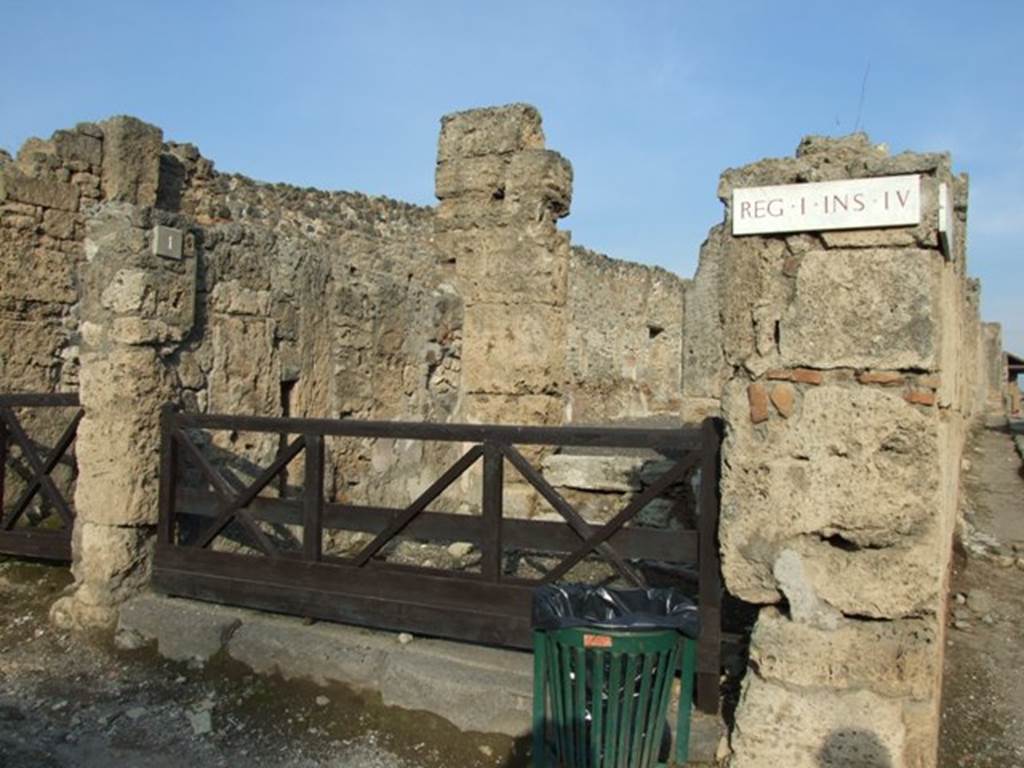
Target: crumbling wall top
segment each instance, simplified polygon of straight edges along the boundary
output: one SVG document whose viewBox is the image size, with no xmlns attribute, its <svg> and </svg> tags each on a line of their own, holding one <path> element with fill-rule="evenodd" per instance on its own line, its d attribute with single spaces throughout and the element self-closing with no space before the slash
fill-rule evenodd
<svg viewBox="0 0 1024 768">
<path fill-rule="evenodd" d="M 527 104 L 517 103 L 502 106 L 474 109 L 448 114 L 442 117 L 438 149 L 438 161 L 444 161 L 459 157 L 473 157 L 494 154 L 504 154 L 523 151 L 529 149 L 543 149 L 545 145 L 541 116 L 536 108 Z"/>
<path fill-rule="evenodd" d="M 724 203 L 729 204 L 734 189 L 744 187 L 827 181 L 844 179 L 893 175 L 920 174 L 939 176 L 952 176 L 951 159 L 949 153 L 922 153 L 904 152 L 893 157 L 884 143 L 873 143 L 866 133 L 860 132 L 838 137 L 809 135 L 802 138 L 793 157 L 763 159 L 740 167 L 727 169 L 721 175 L 717 195 Z"/>
</svg>

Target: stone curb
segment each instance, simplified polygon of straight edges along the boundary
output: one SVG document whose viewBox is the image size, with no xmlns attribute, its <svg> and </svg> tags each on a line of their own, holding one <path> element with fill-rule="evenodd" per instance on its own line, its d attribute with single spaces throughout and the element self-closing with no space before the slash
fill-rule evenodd
<svg viewBox="0 0 1024 768">
<path fill-rule="evenodd" d="M 221 652 L 261 674 L 278 674 L 287 679 L 308 679 L 322 685 L 337 684 L 381 692 L 384 705 L 433 712 L 463 730 L 521 737 L 530 733 L 532 701 L 532 655 L 528 653 L 418 637 L 409 642 L 409 636 L 331 623 L 305 624 L 297 618 L 146 593 L 122 605 L 115 642 L 121 648 L 131 648 L 155 641 L 162 657 L 177 661 L 208 661 Z M 695 713 L 691 729 L 691 762 L 713 762 L 725 729 L 720 719 Z"/>
</svg>

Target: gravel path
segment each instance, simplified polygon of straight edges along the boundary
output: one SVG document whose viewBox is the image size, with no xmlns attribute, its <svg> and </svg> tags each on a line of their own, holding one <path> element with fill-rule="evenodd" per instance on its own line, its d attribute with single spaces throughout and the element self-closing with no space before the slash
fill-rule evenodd
<svg viewBox="0 0 1024 768">
<path fill-rule="evenodd" d="M 335 685 L 329 688 L 253 675 L 230 662 L 215 661 L 206 667 L 166 662 L 149 649 L 128 652 L 115 650 L 106 636 L 84 637 L 56 631 L 45 618 L 49 605 L 71 580 L 66 568 L 4 560 L 0 566 L 0 768 L 186 768 L 239 765 L 280 768 L 514 768 L 527 765 L 526 745 L 502 736 L 464 734 L 437 716 L 385 707 L 378 700 Z"/>
<path fill-rule="evenodd" d="M 940 768 L 1024 768 L 1024 482 L 1021 475 L 1022 464 L 1007 430 L 986 429 L 975 436 L 967 452 L 964 477 L 966 512 L 970 532 L 963 552 L 958 556 L 953 578 L 950 623 L 944 680 L 942 733 L 940 743 Z"/>
</svg>

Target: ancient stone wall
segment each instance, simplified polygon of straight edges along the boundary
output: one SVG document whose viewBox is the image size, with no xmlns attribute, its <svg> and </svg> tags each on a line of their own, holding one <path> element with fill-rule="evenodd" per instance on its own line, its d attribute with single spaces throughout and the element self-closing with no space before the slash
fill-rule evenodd
<svg viewBox="0 0 1024 768">
<path fill-rule="evenodd" d="M 14 158 L 0 154 L 0 392 L 46 392 L 75 390 L 79 383 L 80 306 L 81 294 L 78 269 L 87 256 L 83 246 L 88 210 L 105 196 L 135 202 L 140 194 L 155 201 L 150 177 L 140 185 L 133 182 L 134 154 L 145 149 L 136 139 L 139 122 L 126 118 L 109 121 L 105 130 L 98 125 L 85 123 L 72 130 L 58 131 L 49 140 L 29 139 Z M 66 424 L 67 413 L 45 409 L 34 409 L 20 414 L 32 439 L 51 446 Z M 21 493 L 23 479 L 15 461 L 4 491 L 8 502 Z M 69 497 L 74 487 L 69 466 L 58 467 L 58 482 Z M 46 516 L 45 504 L 37 512 Z"/>
<path fill-rule="evenodd" d="M 684 335 L 683 295 L 689 282 L 668 271 L 615 260 L 580 247 L 573 247 L 569 272 L 568 310 L 569 314 L 568 337 L 569 412 L 571 420 L 592 423 L 613 422 L 661 415 L 677 421 L 681 410 L 681 363 Z"/>
<path fill-rule="evenodd" d="M 889 155 L 860 135 L 840 140 L 805 138 L 794 158 L 765 161 L 724 173 L 718 190 L 728 214 L 703 247 L 698 275 L 688 296 L 683 395 L 712 399 L 719 390 L 727 431 L 723 459 L 721 544 L 727 589 L 744 600 L 763 606 L 752 640 L 748 670 L 732 736 L 734 768 L 775 765 L 799 766 L 844 765 L 857 754 L 885 753 L 893 767 L 935 765 L 947 574 L 957 510 L 959 464 L 965 425 L 973 404 L 966 383 L 973 355 L 963 353 L 971 315 L 965 264 L 966 181 L 953 175 L 946 155 Z M 742 187 L 911 173 L 922 175 L 922 218 L 919 227 L 740 237 L 731 235 L 731 193 Z M 941 250 L 937 230 L 938 186 L 944 182 L 953 190 L 958 236 L 948 260 Z"/>
<path fill-rule="evenodd" d="M 5 391 L 50 391 L 74 388 L 77 384 L 77 265 L 83 259 L 84 217 L 82 209 L 101 196 L 101 176 L 103 172 L 102 131 L 96 126 L 84 123 L 71 131 L 58 131 L 50 141 L 28 140 L 15 157 L 0 154 L 0 359 L 0 386 Z"/>
<path fill-rule="evenodd" d="M 443 118 L 436 174 L 436 193 L 439 200 L 437 243 L 440 252 L 455 263 L 458 290 L 466 306 L 463 346 L 464 420 L 487 423 L 559 423 L 563 417 L 566 386 L 567 291 L 570 251 L 568 234 L 557 230 L 556 221 L 570 211 L 572 172 L 567 160 L 545 148 L 539 112 L 525 105 L 487 110 L 472 110 Z"/>
<path fill-rule="evenodd" d="M 1006 384 L 1008 378 L 1006 360 L 1002 339 L 1002 329 L 1000 323 L 983 323 L 981 330 L 978 388 L 977 395 L 982 413 L 991 417 L 1003 417 L 1006 412 L 1005 398 Z"/>
<path fill-rule="evenodd" d="M 165 401 L 194 412 L 548 424 L 567 420 L 604 421 L 672 413 L 678 408 L 682 282 L 665 272 L 570 251 L 568 233 L 557 231 L 556 220 L 568 213 L 572 170 L 564 159 L 544 148 L 539 114 L 531 106 L 513 106 L 450 115 L 443 120 L 437 168 L 437 210 L 353 193 L 330 193 L 221 174 L 193 145 L 165 142 L 159 129 L 131 118 L 116 118 L 27 143 L 16 158 L 0 158 L 0 241 L 4 278 L 0 291 L 0 390 L 49 391 L 80 386 L 87 413 L 80 440 L 82 524 L 75 537 L 79 601 L 64 601 L 55 615 L 68 624 L 110 623 L 112 606 L 145 580 L 149 539 L 156 519 L 156 431 L 159 408 Z M 328 491 L 338 500 L 399 506 L 408 503 L 454 459 L 458 446 L 410 441 L 328 440 Z M 210 448 L 222 470 L 250 479 L 279 449 L 277 436 L 214 432 Z M 151 229 L 160 223 L 182 231 L 186 252 L 181 261 L 150 255 Z M 479 497 L 479 477 L 470 472 L 459 489 L 438 501 L 439 508 L 472 513 Z M 506 512 L 526 516 L 541 512 L 534 491 L 512 483 Z M 192 283 L 169 291 L 165 272 L 186 267 Z M 616 293 L 638 312 L 602 317 Z M 147 448 L 123 459 L 131 440 L 147 441 Z M 618 345 L 611 360 L 598 347 L 613 339 Z M 301 457 L 289 469 L 288 478 L 301 477 Z M 352 544 L 343 537 L 327 546 Z"/>
</svg>

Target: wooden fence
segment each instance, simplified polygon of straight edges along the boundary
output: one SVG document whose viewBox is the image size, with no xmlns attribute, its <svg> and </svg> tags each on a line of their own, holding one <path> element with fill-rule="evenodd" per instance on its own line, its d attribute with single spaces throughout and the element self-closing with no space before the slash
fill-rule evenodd
<svg viewBox="0 0 1024 768">
<path fill-rule="evenodd" d="M 644 566 L 650 562 L 696 564 L 701 625 L 697 688 L 698 706 L 705 711 L 718 711 L 721 633 L 721 589 L 717 542 L 720 430 L 715 420 L 683 429 L 488 426 L 182 414 L 168 408 L 163 413 L 160 513 L 153 585 L 165 593 L 322 619 L 519 648 L 531 647 L 530 612 L 532 590 L 540 583 L 560 581 L 582 562 L 603 561 L 627 585 L 645 586 Z M 462 444 L 466 451 L 407 507 L 394 509 L 325 500 L 325 438 L 378 438 Z M 617 449 L 648 449 L 673 458 L 671 467 L 601 525 L 589 523 L 518 449 L 523 445 Z M 281 447 L 272 463 L 242 483 L 211 458 L 201 434 L 222 431 L 277 434 Z M 470 542 L 480 549 L 479 568 L 471 572 L 386 562 L 387 546 L 401 536 L 419 540 Z M 685 515 L 691 527 L 659 528 L 629 525 L 648 504 L 688 478 L 698 468 L 701 475 L 697 514 Z M 513 519 L 503 513 L 505 475 L 510 466 L 562 517 L 559 522 Z M 477 462 L 483 462 L 479 515 L 430 510 L 442 493 Z M 538 579 L 505 572 L 505 557 L 514 550 L 546 553 L 552 566 Z M 304 477 L 301 494 L 282 497 L 266 490 L 297 456 L 304 453 Z M 356 553 L 338 557 L 324 550 L 324 534 L 338 529 L 371 535 Z M 267 523 L 301 529 L 301 546 L 285 549 L 272 540 Z M 186 467 L 203 479 L 200 483 L 184 481 Z M 228 537 L 246 546 L 216 547 Z"/>
<path fill-rule="evenodd" d="M 0 503 L 9 495 L 14 497 L 0 509 L 0 553 L 18 556 L 63 561 L 71 560 L 71 539 L 74 523 L 74 506 L 50 474 L 63 462 L 69 466 L 73 475 L 75 471 L 74 457 L 71 451 L 83 413 L 76 394 L 51 394 L 0 394 Z M 44 448 L 38 438 L 31 437 L 23 423 L 24 413 L 30 409 L 71 409 L 75 410 L 52 447 Z M 7 494 L 7 476 L 19 470 L 22 479 L 21 488 L 16 494 Z M 29 511 L 32 503 L 38 496 L 48 513 L 37 520 L 30 520 Z M 21 453 L 15 456 L 14 447 Z"/>
</svg>

